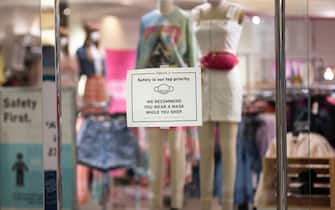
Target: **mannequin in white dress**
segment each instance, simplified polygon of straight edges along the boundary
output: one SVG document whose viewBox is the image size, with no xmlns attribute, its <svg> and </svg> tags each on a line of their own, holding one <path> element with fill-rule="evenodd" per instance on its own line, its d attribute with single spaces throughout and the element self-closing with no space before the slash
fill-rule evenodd
<svg viewBox="0 0 335 210">
<path fill-rule="evenodd" d="M 220 131 L 220 138 L 222 161 L 222 193 L 223 191 L 222 206 L 222 210 L 232 210 L 234 205 L 234 188 L 236 168 L 236 143 L 238 124 L 240 122 L 242 113 L 242 87 L 239 72 L 232 65 L 231 69 L 209 68 L 202 64 L 203 96 L 203 113 L 204 125 L 199 128 L 200 146 L 201 208 L 203 210 L 212 210 L 212 200 L 214 169 L 214 128 L 216 123 L 219 123 Z M 203 4 L 199 5 L 192 10 L 192 14 L 195 25 L 195 32 L 202 56 L 211 56 L 212 62 L 219 58 L 224 64 L 226 56 L 237 59 L 236 55 L 242 29 L 242 24 L 244 17 L 244 12 L 238 5 L 230 3 L 225 0 L 208 0 Z"/>
</svg>

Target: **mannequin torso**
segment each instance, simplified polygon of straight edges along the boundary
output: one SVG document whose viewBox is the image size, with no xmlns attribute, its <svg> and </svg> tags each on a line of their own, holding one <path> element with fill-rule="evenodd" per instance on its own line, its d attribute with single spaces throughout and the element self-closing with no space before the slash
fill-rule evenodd
<svg viewBox="0 0 335 210">
<path fill-rule="evenodd" d="M 234 69 L 238 62 L 237 51 L 242 30 L 242 24 L 244 16 L 243 10 L 237 5 L 224 0 L 211 0 L 192 9 L 192 17 L 195 23 L 195 32 L 200 50 L 203 73 L 203 117 L 204 121 L 233 122 L 238 122 L 241 120 L 242 94 L 243 94 L 240 74 L 238 70 Z M 215 64 L 220 62 L 220 66 Z"/>
<path fill-rule="evenodd" d="M 141 18 L 140 31 L 140 37 L 137 50 L 137 60 L 136 65 L 137 69 L 142 68 L 156 68 L 162 65 L 166 65 L 179 67 L 190 66 L 194 66 L 196 62 L 196 53 L 193 42 L 194 40 L 194 35 L 192 27 L 192 23 L 189 14 L 175 5 L 173 0 L 157 0 L 157 9 L 154 10 L 146 14 Z"/>
</svg>

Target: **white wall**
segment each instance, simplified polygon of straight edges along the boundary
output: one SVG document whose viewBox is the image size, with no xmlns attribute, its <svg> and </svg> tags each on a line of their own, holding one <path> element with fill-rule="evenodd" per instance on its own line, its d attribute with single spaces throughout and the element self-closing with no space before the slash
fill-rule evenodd
<svg viewBox="0 0 335 210">
<path fill-rule="evenodd" d="M 242 72 L 242 79 L 246 83 L 248 81 L 252 83 L 260 83 L 268 81 L 274 78 L 273 65 L 275 58 L 275 46 L 274 17 L 262 17 L 260 25 L 255 25 L 251 22 L 250 18 L 246 18 L 244 25 L 240 44 L 238 52 L 241 57 L 240 71 Z M 322 57 L 325 61 L 325 65 L 335 65 L 335 44 L 332 43 L 332 38 L 335 37 L 335 20 L 317 19 L 308 20 L 304 19 L 293 18 L 287 20 L 287 54 L 288 58 L 295 59 L 309 60 L 315 57 Z M 102 43 L 105 47 L 117 49 L 135 49 L 137 45 L 139 25 L 139 18 L 131 18 L 123 17 L 111 18 L 102 21 L 104 26 L 109 26 L 102 31 Z M 80 30 L 82 22 L 78 22 L 72 26 L 72 41 L 76 44 L 71 44 L 72 52 L 82 44 L 84 38 Z M 304 67 L 308 70 L 308 64 Z"/>
<path fill-rule="evenodd" d="M 35 35 L 39 35 L 40 30 L 39 25 L 39 8 L 37 4 L 36 7 L 31 7 L 27 8 L 23 7 L 11 8 L 1 8 L 0 6 L 0 40 L 3 40 L 7 30 L 11 30 L 16 34 L 34 33 L 32 34 Z"/>
<path fill-rule="evenodd" d="M 139 19 L 132 19 L 121 17 L 112 16 L 108 16 L 101 20 L 101 46 L 105 48 L 116 49 L 136 49 L 139 36 Z M 82 27 L 84 22 L 76 20 L 71 20 L 70 26 L 71 24 L 70 33 L 71 34 L 70 41 L 70 51 L 73 55 L 77 49 L 82 46 L 85 39 L 85 34 Z"/>
<path fill-rule="evenodd" d="M 325 60 L 325 65 L 335 66 L 335 45 L 334 41 L 335 35 L 335 20 L 319 19 L 314 19 L 311 25 L 312 31 L 312 49 L 311 55 L 317 57 L 321 57 Z"/>
</svg>

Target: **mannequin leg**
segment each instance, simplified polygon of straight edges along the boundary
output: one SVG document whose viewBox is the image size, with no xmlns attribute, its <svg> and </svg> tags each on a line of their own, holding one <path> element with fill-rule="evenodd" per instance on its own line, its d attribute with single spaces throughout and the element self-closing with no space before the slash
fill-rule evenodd
<svg viewBox="0 0 335 210">
<path fill-rule="evenodd" d="M 146 128 L 146 133 L 149 146 L 149 157 L 150 179 L 150 190 L 152 194 L 152 198 L 150 206 L 151 210 L 158 210 L 162 209 L 162 203 L 164 176 L 164 155 L 163 148 L 165 137 L 164 131 L 159 128 Z"/>
<path fill-rule="evenodd" d="M 171 194 L 172 200 L 171 207 L 174 208 L 179 209 L 183 208 L 184 192 L 185 179 L 186 167 L 186 158 L 185 137 L 186 139 L 185 133 L 182 128 L 173 129 L 169 130 L 168 140 L 170 149 L 171 159 Z"/>
<path fill-rule="evenodd" d="M 222 210 L 234 210 L 234 188 L 235 184 L 236 166 L 236 141 L 238 129 L 238 124 L 230 122 L 220 122 L 220 134 L 222 165 L 222 190 L 223 194 L 222 201 Z"/>
<path fill-rule="evenodd" d="M 200 178 L 201 200 L 201 210 L 211 210 L 212 208 L 213 187 L 214 171 L 214 147 L 215 143 L 214 138 L 214 127 L 215 123 L 209 122 L 205 122 L 202 127 L 199 127 L 199 135 L 200 157 Z"/>
</svg>

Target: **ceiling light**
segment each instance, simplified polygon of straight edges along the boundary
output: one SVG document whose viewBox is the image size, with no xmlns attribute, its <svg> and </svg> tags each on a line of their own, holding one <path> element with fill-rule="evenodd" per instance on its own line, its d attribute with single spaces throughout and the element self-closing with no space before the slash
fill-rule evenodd
<svg viewBox="0 0 335 210">
<path fill-rule="evenodd" d="M 259 16 L 253 16 L 252 19 L 253 24 L 257 25 L 260 24 L 261 20 Z"/>
<path fill-rule="evenodd" d="M 71 13 L 71 9 L 70 8 L 66 8 L 63 10 L 63 14 L 66 16 L 69 16 Z"/>
<path fill-rule="evenodd" d="M 333 70 L 329 67 L 327 68 L 326 69 L 324 73 L 324 79 L 330 81 L 330 80 L 334 80 L 335 75 L 334 74 Z"/>
</svg>

